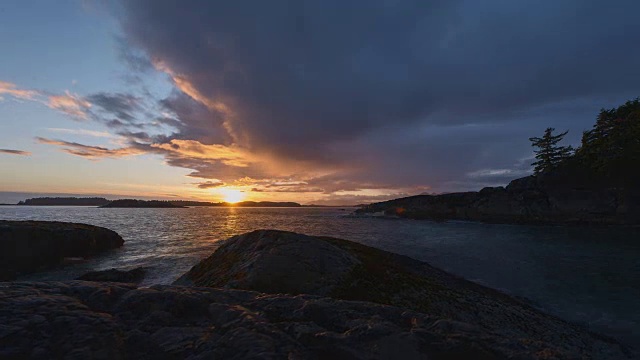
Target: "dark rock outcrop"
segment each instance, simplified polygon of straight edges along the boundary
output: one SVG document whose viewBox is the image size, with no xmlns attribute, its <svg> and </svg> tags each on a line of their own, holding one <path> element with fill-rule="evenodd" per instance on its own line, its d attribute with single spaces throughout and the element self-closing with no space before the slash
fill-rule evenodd
<svg viewBox="0 0 640 360">
<path fill-rule="evenodd" d="M 113 268 L 108 270 L 96 271 L 88 272 L 77 278 L 77 280 L 105 282 L 135 283 L 141 282 L 144 278 L 146 271 L 143 267 L 139 267 L 131 270 L 121 270 Z"/>
<path fill-rule="evenodd" d="M 8 221 L 0 220 L 0 280 L 11 280 L 16 274 L 32 272 L 48 268 L 62 263 L 65 258 L 89 257 L 104 251 L 122 246 L 125 241 L 115 232 L 105 228 L 83 224 L 39 221 Z"/>
<path fill-rule="evenodd" d="M 444 333 L 464 328 L 477 335 L 473 340 L 491 353 L 526 358 L 624 358 L 621 348 L 615 341 L 592 333 L 581 327 L 540 312 L 529 306 L 504 294 L 451 275 L 416 260 L 340 239 L 308 236 L 282 231 L 260 230 L 227 239 L 212 255 L 195 266 L 175 283 L 235 289 L 255 290 L 267 293 L 312 294 L 347 300 L 356 300 L 396 306 L 426 314 L 441 321 L 438 326 Z M 501 338 L 489 346 L 482 339 L 488 334 Z M 505 348 L 498 350 L 506 342 L 511 344 Z"/>
<path fill-rule="evenodd" d="M 616 345 L 592 337 L 581 345 L 584 352 L 568 353 L 552 344 L 529 339 L 508 338 L 474 325 L 449 319 L 443 319 L 401 308 L 363 302 L 344 301 L 307 295 L 274 295 L 238 290 L 168 286 L 137 288 L 131 284 L 123 284 L 74 281 L 62 283 L 0 283 L 0 358 L 19 359 L 81 358 L 86 359 L 321 359 L 481 359 L 624 359 L 629 357 Z"/>
<path fill-rule="evenodd" d="M 273 293 L 310 294 L 328 296 L 352 270 L 360 261 L 347 251 L 328 242 L 313 237 L 295 233 L 276 231 L 256 231 L 230 238 L 209 257 L 193 267 L 190 271 L 175 282 L 174 284 L 234 288 Z"/>
<path fill-rule="evenodd" d="M 640 191 L 634 188 L 605 187 L 600 184 L 596 186 L 587 182 L 569 181 L 573 177 L 557 172 L 535 176 L 530 176 L 514 180 L 506 187 L 485 188 L 478 192 L 453 193 L 438 195 L 420 195 L 371 204 L 356 210 L 356 214 L 377 213 L 415 219 L 424 219 L 440 221 L 455 220 L 478 221 L 496 223 L 551 224 L 640 224 Z"/>
</svg>

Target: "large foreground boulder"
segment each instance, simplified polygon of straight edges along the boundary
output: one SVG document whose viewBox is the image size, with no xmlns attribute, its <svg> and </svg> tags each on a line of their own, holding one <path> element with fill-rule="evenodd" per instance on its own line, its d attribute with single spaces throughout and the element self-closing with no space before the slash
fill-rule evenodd
<svg viewBox="0 0 640 360">
<path fill-rule="evenodd" d="M 125 241 L 115 232 L 105 228 L 85 224 L 39 221 L 8 221 L 0 220 L 0 280 L 9 280 L 17 274 L 32 272 L 48 268 L 59 264 L 66 258 L 89 257 L 104 251 L 122 246 Z"/>
<path fill-rule="evenodd" d="M 482 337 L 489 333 L 520 347 L 516 357 L 543 358 L 615 358 L 622 355 L 622 349 L 616 341 L 590 332 L 584 328 L 543 313 L 522 302 L 496 291 L 451 275 L 414 259 L 372 248 L 349 241 L 326 237 L 316 237 L 274 230 L 259 230 L 227 239 L 212 255 L 195 266 L 175 283 L 222 288 L 252 290 L 269 293 L 312 294 L 347 300 L 357 300 L 395 306 L 426 314 L 434 318 L 447 319 L 437 325 L 455 332 L 461 327 L 466 327 L 479 336 L 473 340 L 483 343 Z M 516 348 L 511 348 L 503 354 L 508 354 Z M 501 352 L 492 347 L 492 351 Z"/>
<path fill-rule="evenodd" d="M 266 230 L 268 231 L 256 231 L 230 238 L 208 258 L 196 265 L 174 284 L 234 288 L 273 293 L 330 295 L 361 261 L 349 252 L 327 241 L 318 241 L 317 238 L 296 233 Z"/>
<path fill-rule="evenodd" d="M 238 290 L 165 286 L 138 288 L 132 284 L 125 284 L 73 281 L 40 283 L 0 283 L 0 359 L 40 359 L 63 358 L 94 359 L 508 359 L 624 359 L 628 357 L 619 346 L 594 338 L 582 345 L 582 352 L 569 352 L 553 344 L 527 339 L 505 337 L 477 326 L 448 319 L 443 319 L 401 308 L 364 302 L 344 301 L 307 295 L 274 295 Z"/>
</svg>

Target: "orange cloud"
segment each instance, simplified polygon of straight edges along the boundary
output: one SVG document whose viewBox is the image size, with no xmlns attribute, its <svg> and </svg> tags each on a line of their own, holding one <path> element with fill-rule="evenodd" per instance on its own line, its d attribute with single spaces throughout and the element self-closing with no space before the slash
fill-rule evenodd
<svg viewBox="0 0 640 360">
<path fill-rule="evenodd" d="M 21 99 L 31 100 L 38 95 L 38 92 L 33 90 L 26 90 L 17 88 L 15 84 L 7 82 L 0 81 L 0 94 L 6 94 Z"/>
<path fill-rule="evenodd" d="M 87 119 L 88 115 L 87 111 L 92 106 L 91 103 L 80 96 L 67 91 L 63 94 L 59 95 L 50 95 L 38 90 L 22 89 L 18 88 L 15 84 L 8 82 L 0 81 L 0 95 L 6 94 L 22 100 L 28 100 L 44 104 L 52 109 L 60 111 L 77 119 Z"/>
<path fill-rule="evenodd" d="M 86 112 L 91 106 L 91 103 L 85 100 L 79 96 L 66 91 L 64 95 L 55 95 L 49 97 L 47 105 L 51 108 L 62 112 L 77 118 L 83 119 L 87 119 L 88 116 Z"/>
<path fill-rule="evenodd" d="M 188 78 L 175 72 L 165 63 L 157 59 L 152 61 L 155 68 L 159 71 L 164 72 L 171 77 L 176 87 L 188 96 L 209 108 L 225 115 L 222 125 L 235 142 L 241 142 L 242 138 L 240 133 L 234 127 L 232 123 L 236 116 L 236 114 L 228 104 L 229 100 L 214 100 L 209 98 L 203 94 L 190 82 Z M 217 97 L 222 99 L 222 96 Z"/>
<path fill-rule="evenodd" d="M 164 150 L 168 152 L 186 157 L 204 160 L 216 160 L 228 166 L 241 167 L 247 167 L 252 163 L 257 162 L 256 157 L 245 149 L 235 145 L 228 146 L 219 144 L 206 145 L 194 140 L 178 140 L 174 139 L 167 143 L 157 144 L 152 144 L 151 147 Z"/>
</svg>

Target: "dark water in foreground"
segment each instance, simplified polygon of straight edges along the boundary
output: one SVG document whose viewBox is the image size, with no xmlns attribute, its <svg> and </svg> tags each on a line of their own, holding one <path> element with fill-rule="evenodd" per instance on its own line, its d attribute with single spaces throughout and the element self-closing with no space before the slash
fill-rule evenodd
<svg viewBox="0 0 640 360">
<path fill-rule="evenodd" d="M 628 229 L 497 225 L 455 222 L 445 223 L 406 220 L 356 217 L 349 216 L 351 209 L 319 208 L 199 208 L 177 209 L 104 209 L 85 207 L 32 207 L 2 206 L 0 210 L 0 219 L 71 221 L 103 226 L 117 231 L 126 240 L 123 248 L 82 264 L 72 265 L 59 270 L 29 276 L 24 279 L 72 279 L 89 270 L 145 266 L 150 268 L 143 284 L 170 283 L 217 247 L 216 242 L 233 235 L 261 228 L 273 228 L 310 234 L 340 237 L 426 261 L 437 267 L 479 283 L 525 298 L 537 307 L 567 320 L 585 324 L 595 331 L 617 337 L 629 344 L 640 343 L 640 227 Z"/>
</svg>

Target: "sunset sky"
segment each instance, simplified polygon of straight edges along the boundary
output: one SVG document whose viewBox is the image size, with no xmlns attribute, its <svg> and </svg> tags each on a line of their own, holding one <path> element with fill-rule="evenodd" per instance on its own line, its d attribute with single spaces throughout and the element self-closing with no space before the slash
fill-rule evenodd
<svg viewBox="0 0 640 360">
<path fill-rule="evenodd" d="M 532 150 L 528 137 L 541 135 L 546 126 L 569 131 L 568 143 L 578 144 L 582 131 L 590 128 L 600 107 L 612 107 L 640 95 L 640 2 L 632 0 L 410 1 L 378 0 L 268 1 L 58 0 L 7 0 L 0 3 L 0 204 L 42 194 L 63 194 L 218 201 L 240 191 L 247 200 L 293 201 L 321 204 L 356 204 L 416 194 L 477 189 L 502 184 L 530 173 Z"/>
</svg>

